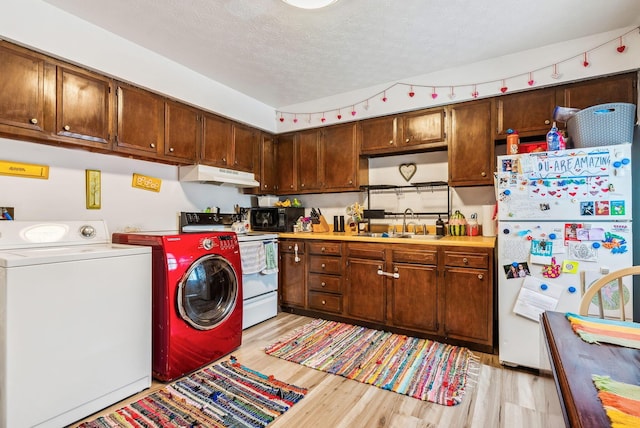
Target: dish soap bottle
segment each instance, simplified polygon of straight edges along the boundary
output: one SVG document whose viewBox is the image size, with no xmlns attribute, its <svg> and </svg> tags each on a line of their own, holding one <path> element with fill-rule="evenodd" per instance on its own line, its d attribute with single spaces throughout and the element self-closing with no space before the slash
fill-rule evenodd
<svg viewBox="0 0 640 428">
<path fill-rule="evenodd" d="M 552 127 L 546 136 L 547 146 L 547 151 L 554 151 L 561 150 L 560 137 L 557 126 L 554 120 Z"/>
<path fill-rule="evenodd" d="M 507 132 L 506 145 L 507 143 L 507 155 L 514 155 L 519 153 L 519 136 L 516 130 L 508 129 Z"/>
<path fill-rule="evenodd" d="M 436 223 L 436 228 L 435 228 L 437 237 L 438 236 L 444 236 L 445 234 L 445 228 L 444 223 L 439 214 Z"/>
</svg>

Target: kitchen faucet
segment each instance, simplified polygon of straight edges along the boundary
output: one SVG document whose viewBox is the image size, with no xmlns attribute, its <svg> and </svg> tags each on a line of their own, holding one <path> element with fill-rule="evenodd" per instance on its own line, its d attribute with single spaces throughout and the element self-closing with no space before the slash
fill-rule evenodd
<svg viewBox="0 0 640 428">
<path fill-rule="evenodd" d="M 402 230 L 401 234 L 406 234 L 407 232 L 407 225 L 406 218 L 408 213 L 410 213 L 412 219 L 415 218 L 415 214 L 411 208 L 407 208 L 404 212 L 403 219 Z M 415 222 L 411 222 L 408 224 L 414 224 L 414 229 L 416 225 L 416 223 Z"/>
</svg>

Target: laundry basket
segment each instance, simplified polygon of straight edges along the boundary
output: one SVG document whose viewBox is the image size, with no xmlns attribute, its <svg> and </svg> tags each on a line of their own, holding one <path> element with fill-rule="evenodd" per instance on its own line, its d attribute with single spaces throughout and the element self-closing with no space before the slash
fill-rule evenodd
<svg viewBox="0 0 640 428">
<path fill-rule="evenodd" d="M 597 105 L 581 110 L 572 116 L 567 122 L 567 131 L 575 148 L 579 148 L 626 143 L 631 143 L 633 140 L 635 113 L 636 105 L 628 103 L 609 103 Z"/>
</svg>

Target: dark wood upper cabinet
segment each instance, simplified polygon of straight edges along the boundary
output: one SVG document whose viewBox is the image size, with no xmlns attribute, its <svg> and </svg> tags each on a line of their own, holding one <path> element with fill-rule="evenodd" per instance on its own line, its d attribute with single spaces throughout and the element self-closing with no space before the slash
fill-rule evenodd
<svg viewBox="0 0 640 428">
<path fill-rule="evenodd" d="M 75 70 L 58 66 L 57 71 L 56 124 L 56 135 L 74 143 L 96 147 L 111 148 L 112 112 L 111 107 L 113 103 L 110 98 L 112 93 L 112 80 L 105 77 L 91 73 Z"/>
<path fill-rule="evenodd" d="M 297 153 L 298 175 L 298 187 L 300 191 L 315 191 L 320 190 L 322 186 L 321 177 L 321 141 L 322 131 L 315 129 L 297 132 Z"/>
<path fill-rule="evenodd" d="M 520 136 L 539 135 L 545 135 L 550 130 L 553 119 L 553 112 L 556 105 L 556 88 L 541 89 L 496 97 L 496 139 L 505 139 L 507 135 L 507 130 L 510 129 L 517 131 Z"/>
<path fill-rule="evenodd" d="M 449 140 L 448 156 L 449 174 L 449 186 L 493 185 L 493 174 L 495 162 L 494 142 L 491 130 L 491 115 L 493 103 L 492 99 L 487 99 L 452 105 L 450 109 L 451 130 Z"/>
<path fill-rule="evenodd" d="M 398 118 L 394 116 L 392 117 L 387 116 L 385 117 L 364 120 L 360 122 L 360 130 L 359 134 L 360 146 L 360 154 L 375 154 L 388 151 L 397 147 L 396 139 Z"/>
<path fill-rule="evenodd" d="M 223 167 L 227 167 L 230 161 L 228 158 L 232 140 L 232 124 L 229 120 L 210 114 L 203 115 L 203 136 L 202 140 L 200 158 L 202 162 L 214 166 Z"/>
<path fill-rule="evenodd" d="M 164 142 L 164 99 L 156 94 L 135 87 L 122 84 L 118 84 L 117 91 L 117 132 L 114 147 L 116 151 L 147 156 L 155 157 L 159 154 L 163 154 Z"/>
<path fill-rule="evenodd" d="M 201 122 L 198 110 L 174 101 L 166 101 L 165 106 L 165 134 L 164 155 L 173 160 L 192 163 L 196 161 L 197 155 L 197 149 L 200 142 L 200 133 Z"/>
<path fill-rule="evenodd" d="M 432 108 L 434 109 L 425 110 L 412 113 L 408 113 L 401 116 L 402 124 L 402 136 L 399 140 L 399 146 L 413 148 L 420 147 L 425 149 L 442 148 L 446 148 L 446 135 L 445 128 L 446 108 Z"/>
<path fill-rule="evenodd" d="M 355 190 L 359 185 L 358 181 L 359 169 L 359 159 L 357 147 L 357 123 L 350 123 L 345 125 L 340 125 L 328 127 L 323 130 L 322 147 L 322 187 L 324 191 Z"/>
<path fill-rule="evenodd" d="M 233 139 L 233 168 L 236 169 L 249 172 L 253 172 L 254 168 L 256 150 L 258 150 L 259 138 L 259 132 L 253 128 L 239 124 L 234 124 L 232 129 Z"/>
<path fill-rule="evenodd" d="M 277 182 L 276 189 L 278 193 L 291 193 L 298 190 L 297 179 L 297 172 L 296 151 L 297 147 L 295 134 L 291 133 L 287 134 L 279 135 L 276 140 L 277 141 L 275 150 L 277 174 L 276 173 Z"/>
<path fill-rule="evenodd" d="M 580 82 L 564 86 L 558 89 L 558 105 L 567 107 L 583 109 L 594 105 L 619 102 L 626 103 L 636 103 L 637 85 L 637 80 L 636 73 L 625 74 Z"/>
<path fill-rule="evenodd" d="M 45 62 L 43 58 L 28 51 L 0 41 L 0 131 L 9 135 L 14 134 L 36 137 L 44 137 L 43 131 L 47 129 L 45 125 L 45 102 L 47 95 L 55 97 L 55 66 Z M 53 119 L 54 111 L 50 110 L 48 115 L 49 119 Z M 48 89 L 52 89 L 51 94 L 44 93 Z"/>
</svg>

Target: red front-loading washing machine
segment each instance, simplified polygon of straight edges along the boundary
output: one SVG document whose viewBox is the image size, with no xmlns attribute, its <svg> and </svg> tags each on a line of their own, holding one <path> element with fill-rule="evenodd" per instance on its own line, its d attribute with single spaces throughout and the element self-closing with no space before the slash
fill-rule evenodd
<svg viewBox="0 0 640 428">
<path fill-rule="evenodd" d="M 114 233 L 111 240 L 115 243 L 152 246 L 152 368 L 154 377 L 163 381 L 173 380 L 197 369 L 233 351 L 241 345 L 243 310 L 241 265 L 237 235 L 231 232 L 205 232 L 185 234 Z"/>
</svg>

